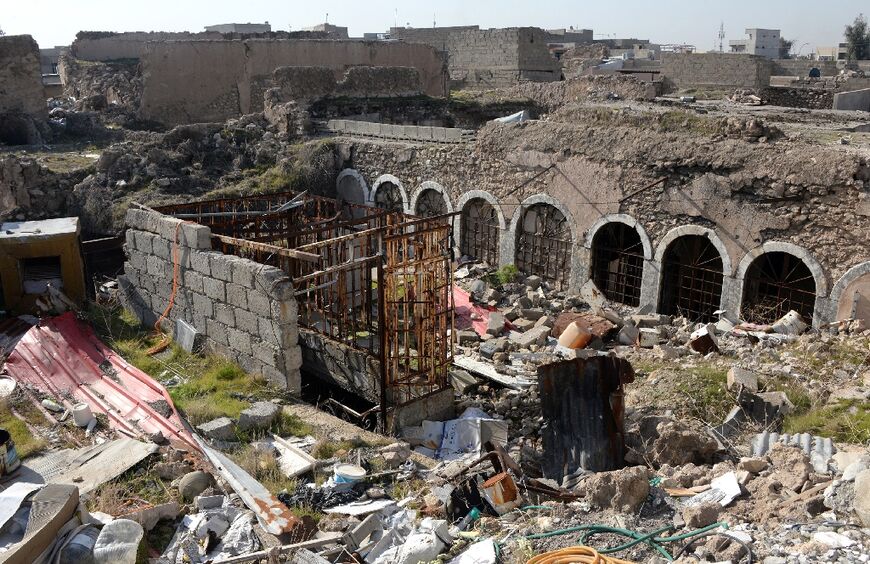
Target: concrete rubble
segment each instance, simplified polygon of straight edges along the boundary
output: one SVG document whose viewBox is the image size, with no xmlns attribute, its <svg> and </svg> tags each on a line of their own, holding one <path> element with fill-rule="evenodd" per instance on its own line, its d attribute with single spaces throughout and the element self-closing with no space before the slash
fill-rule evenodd
<svg viewBox="0 0 870 564">
<path fill-rule="evenodd" d="M 0 252 L 3 293 L 20 301 L 0 318 L 0 562 L 154 562 L 158 564 L 280 562 L 383 564 L 552 562 L 559 550 L 612 553 L 624 562 L 759 562 L 763 563 L 870 562 L 870 270 L 866 243 L 870 213 L 870 147 L 865 116 L 831 110 L 839 104 L 864 104 L 863 70 L 772 85 L 774 68 L 805 70 L 802 61 L 673 52 L 659 61 L 609 56 L 617 43 L 590 40 L 553 57 L 553 31 L 393 28 L 394 41 L 356 41 L 324 24 L 324 31 L 191 34 L 82 32 L 59 61 L 64 93 L 46 101 L 36 42 L 27 35 L 0 38 L 0 144 L 27 147 L 0 153 L 0 209 L 6 237 L 22 221 L 78 217 L 75 251 L 86 256 L 75 283 L 95 288 L 95 297 L 70 301 L 69 267 L 45 259 L 41 229 L 26 231 L 29 256 Z M 721 90 L 709 101 L 696 81 Z"/>
</svg>

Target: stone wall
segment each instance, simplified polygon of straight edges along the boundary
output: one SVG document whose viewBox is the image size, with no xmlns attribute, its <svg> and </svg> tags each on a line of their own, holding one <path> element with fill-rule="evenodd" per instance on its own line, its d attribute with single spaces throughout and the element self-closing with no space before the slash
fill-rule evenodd
<svg viewBox="0 0 870 564">
<path fill-rule="evenodd" d="M 140 59 L 144 54 L 148 43 L 152 41 L 162 41 L 204 39 L 212 39 L 219 40 L 223 38 L 222 34 L 215 32 L 203 32 L 199 33 L 183 32 L 79 32 L 70 48 L 70 54 L 75 58 L 87 61 L 110 61 L 130 59 Z"/>
<path fill-rule="evenodd" d="M 759 95 L 767 104 L 786 107 L 806 108 L 815 109 L 829 109 L 833 108 L 834 91 L 829 89 L 819 88 L 799 88 L 777 87 L 760 88 Z"/>
<path fill-rule="evenodd" d="M 143 89 L 140 107 L 140 117 L 169 125 L 199 122 L 218 122 L 244 114 L 262 111 L 265 91 L 274 86 L 272 75 L 277 68 L 291 66 L 314 66 L 330 68 L 339 80 L 349 68 L 357 66 L 414 67 L 419 74 L 422 90 L 432 96 L 446 96 L 446 78 L 443 57 L 428 45 L 381 42 L 318 40 L 247 40 L 243 41 L 182 41 L 149 43 L 142 64 Z"/>
<path fill-rule="evenodd" d="M 126 216 L 127 231 L 125 248 L 128 259 L 124 266 L 124 275 L 118 278 L 123 302 L 145 325 L 152 325 L 168 305 L 173 281 L 173 243 L 178 236 L 179 264 L 178 288 L 169 318 L 173 323 L 165 329 L 172 331 L 178 319 L 186 321 L 203 335 L 206 349 L 238 363 L 246 372 L 262 375 L 273 385 L 298 393 L 301 387 L 299 369 L 302 363 L 301 350 L 298 343 L 297 308 L 292 281 L 280 269 L 212 250 L 210 228 L 186 222 L 154 212 L 129 209 Z"/>
<path fill-rule="evenodd" d="M 550 53 L 547 45 L 548 35 L 545 31 L 537 28 L 514 28 L 481 30 L 475 27 L 418 28 L 391 28 L 391 38 L 430 45 L 447 53 L 451 84 L 451 88 L 489 88 L 510 86 L 522 81 L 555 81 L 561 78 L 561 65 Z"/>
<path fill-rule="evenodd" d="M 326 97 L 343 97 L 356 98 L 417 96 L 423 94 L 419 71 L 411 67 L 351 67 L 338 79 L 333 69 L 325 67 L 279 67 L 273 74 L 274 87 L 269 93 L 281 102 L 293 100 L 311 100 Z"/>
<path fill-rule="evenodd" d="M 0 114 L 7 112 L 18 112 L 42 117 L 46 112 L 46 103 L 40 68 L 40 55 L 38 45 L 30 35 L 0 36 Z"/>
<path fill-rule="evenodd" d="M 473 130 L 432 126 L 414 126 L 396 125 L 356 120 L 328 120 L 322 129 L 333 133 L 385 139 L 406 140 L 424 142 L 449 143 L 460 143 L 469 141 L 473 139 Z"/>
<path fill-rule="evenodd" d="M 809 265 L 817 281 L 816 324 L 832 318 L 833 287 L 859 265 L 870 262 L 870 254 L 865 243 L 870 237 L 870 168 L 860 156 L 816 146 L 790 145 L 787 152 L 777 143 L 751 143 L 734 139 L 699 146 L 697 134 L 661 134 L 650 130 L 607 123 L 599 127 L 586 124 L 579 117 L 569 123 L 532 121 L 517 125 L 489 124 L 477 133 L 474 143 L 449 145 L 421 144 L 414 145 L 346 139 L 338 145 L 337 154 L 350 156 L 341 166 L 356 169 L 368 185 L 376 188 L 385 177 L 407 194 L 411 208 L 421 192 L 436 185 L 456 211 L 475 197 L 490 201 L 499 217 L 499 263 L 514 263 L 518 225 L 524 209 L 537 202 L 555 205 L 568 219 L 572 232 L 571 285 L 575 290 L 589 278 L 591 237 L 597 228 L 611 221 L 627 222 L 638 229 L 644 241 L 644 287 L 640 303 L 658 307 L 661 257 L 671 240 L 682 234 L 701 234 L 715 243 L 723 258 L 725 280 L 721 305 L 732 312 L 739 312 L 742 294 L 742 268 L 758 254 L 774 248 L 789 249 Z M 664 175 L 667 185 L 626 197 Z"/>
<path fill-rule="evenodd" d="M 818 68 L 823 77 L 839 75 L 839 70 L 836 61 L 818 61 L 798 59 L 776 59 L 772 61 L 772 75 L 779 76 L 790 76 L 807 77 L 812 68 Z"/>
<path fill-rule="evenodd" d="M 769 85 L 772 68 L 771 60 L 756 55 L 712 53 L 696 54 L 676 53 L 663 53 L 662 58 L 662 78 L 672 86 L 679 88 L 761 88 Z"/>
</svg>

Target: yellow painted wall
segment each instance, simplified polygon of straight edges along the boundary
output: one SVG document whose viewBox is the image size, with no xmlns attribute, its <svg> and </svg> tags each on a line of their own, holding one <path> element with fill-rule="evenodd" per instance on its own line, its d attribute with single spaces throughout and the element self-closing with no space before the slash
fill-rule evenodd
<svg viewBox="0 0 870 564">
<path fill-rule="evenodd" d="M 37 295 L 24 295 L 20 259 L 54 256 L 60 256 L 63 291 L 73 302 L 81 303 L 85 297 L 84 263 L 81 255 L 79 241 L 77 233 L 62 233 L 31 238 L 27 237 L 18 238 L 0 239 L 0 276 L 6 309 L 16 314 L 34 313 Z"/>
</svg>

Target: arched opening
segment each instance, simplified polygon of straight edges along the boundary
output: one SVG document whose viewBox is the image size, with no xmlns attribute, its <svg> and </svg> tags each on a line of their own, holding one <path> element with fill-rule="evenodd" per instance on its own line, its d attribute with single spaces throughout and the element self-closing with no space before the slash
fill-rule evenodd
<svg viewBox="0 0 870 564">
<path fill-rule="evenodd" d="M 555 285 L 557 289 L 564 289 L 568 286 L 570 274 L 572 237 L 570 227 L 564 214 L 554 206 L 544 203 L 537 203 L 526 208 L 521 217 L 518 228 L 515 261 L 517 268 L 523 273 L 537 275 Z"/>
<path fill-rule="evenodd" d="M 374 203 L 376 207 L 380 208 L 392 213 L 404 213 L 404 202 L 401 190 L 398 185 L 390 181 L 384 181 L 377 186 L 374 198 Z"/>
<path fill-rule="evenodd" d="M 814 276 L 806 264 L 799 258 L 787 252 L 767 252 L 754 259 L 746 271 L 743 287 L 743 298 L 741 310 L 742 317 L 747 321 L 760 324 L 773 323 L 791 310 L 795 310 L 807 321 L 812 321 L 816 299 L 816 285 Z"/>
<path fill-rule="evenodd" d="M 338 198 L 344 201 L 356 204 L 365 204 L 366 200 L 366 187 L 361 177 L 356 174 L 345 174 L 338 180 L 337 191 Z"/>
<path fill-rule="evenodd" d="M 591 246 L 591 279 L 609 300 L 635 307 L 639 306 L 642 281 L 644 250 L 639 232 L 634 228 L 620 222 L 611 222 L 600 228 L 594 235 Z"/>
<path fill-rule="evenodd" d="M 720 308 L 723 279 L 723 259 L 718 250 L 710 239 L 701 235 L 684 235 L 671 242 L 664 253 L 662 261 L 662 286 L 660 300 L 660 312 L 670 315 L 681 315 L 692 321 L 711 321 L 715 319 L 714 312 Z"/>
<path fill-rule="evenodd" d="M 430 188 L 422 191 L 417 199 L 415 209 L 416 215 L 423 217 L 432 217 L 448 213 L 447 203 L 443 195 L 437 190 Z"/>
<path fill-rule="evenodd" d="M 491 266 L 498 265 L 500 232 L 498 215 L 494 206 L 482 198 L 473 198 L 467 202 L 462 211 L 460 230 L 460 251 L 462 255 L 467 255 L 486 262 Z"/>
</svg>

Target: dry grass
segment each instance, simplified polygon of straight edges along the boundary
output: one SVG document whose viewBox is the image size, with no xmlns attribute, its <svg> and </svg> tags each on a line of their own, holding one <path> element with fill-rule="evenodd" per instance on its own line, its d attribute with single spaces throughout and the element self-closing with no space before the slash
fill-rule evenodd
<svg viewBox="0 0 870 564">
<path fill-rule="evenodd" d="M 289 478 L 281 471 L 276 458 L 273 454 L 256 448 L 249 444 L 232 455 L 235 462 L 270 491 L 276 493 L 283 491 L 293 492 L 297 485 L 297 479 Z"/>
<path fill-rule="evenodd" d="M 9 432 L 15 445 L 19 458 L 23 459 L 45 450 L 47 444 L 45 440 L 32 432 L 28 424 L 32 426 L 39 426 L 47 423 L 41 413 L 29 403 L 27 398 L 20 396 L 20 400 L 13 400 L 10 404 L 9 400 L 0 400 L 0 427 Z M 14 414 L 12 409 L 25 420 L 20 419 Z"/>
</svg>

